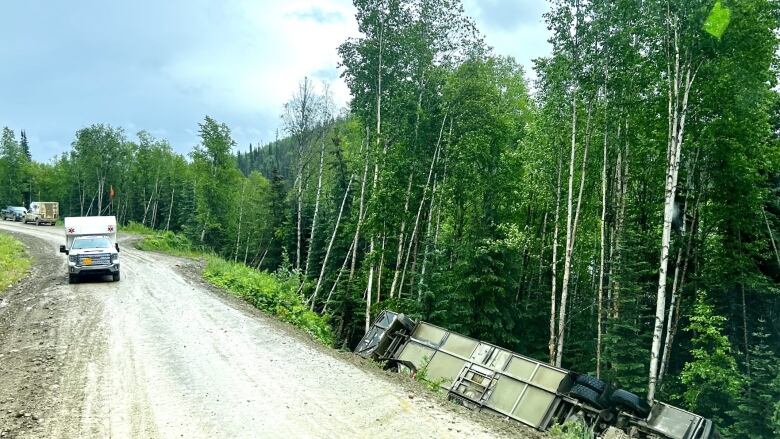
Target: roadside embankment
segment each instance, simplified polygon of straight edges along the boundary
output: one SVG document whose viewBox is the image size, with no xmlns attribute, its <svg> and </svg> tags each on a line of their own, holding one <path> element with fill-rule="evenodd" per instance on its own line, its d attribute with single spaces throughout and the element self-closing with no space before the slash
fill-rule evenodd
<svg viewBox="0 0 780 439">
<path fill-rule="evenodd" d="M 30 267 L 30 260 L 25 251 L 23 244 L 9 235 L 0 233 L 0 294 L 19 280 L 27 273 Z"/>
<path fill-rule="evenodd" d="M 205 258 L 206 263 L 202 275 L 209 283 L 247 301 L 257 308 L 299 328 L 323 344 L 331 346 L 334 340 L 333 332 L 327 320 L 327 316 L 322 316 L 309 310 L 305 303 L 305 299 L 299 291 L 299 278 L 295 273 L 287 271 L 271 273 L 251 268 L 241 263 L 231 262 L 197 247 L 190 242 L 185 236 L 168 231 L 164 232 L 155 232 L 133 223 L 127 230 L 144 237 L 134 245 L 140 250 L 161 252 L 181 257 Z"/>
</svg>

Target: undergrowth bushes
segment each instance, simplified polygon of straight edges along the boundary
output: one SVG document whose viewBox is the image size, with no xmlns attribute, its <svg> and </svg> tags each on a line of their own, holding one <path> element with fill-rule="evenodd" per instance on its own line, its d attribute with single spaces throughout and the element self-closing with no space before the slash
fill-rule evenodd
<svg viewBox="0 0 780 439">
<path fill-rule="evenodd" d="M 305 305 L 302 295 L 298 293 L 299 281 L 296 275 L 290 272 L 282 271 L 275 273 L 270 273 L 250 268 L 240 263 L 229 262 L 217 257 L 209 257 L 207 265 L 204 271 L 204 277 L 213 284 L 223 288 L 243 298 L 251 303 L 256 307 L 273 315 L 302 329 L 326 345 L 332 345 L 334 336 L 330 326 L 325 318 L 309 310 Z"/>
<path fill-rule="evenodd" d="M 30 262 L 25 253 L 23 245 L 18 241 L 9 236 L 4 234 L 0 234 L 0 294 L 5 289 L 9 287 L 24 276 L 30 266 Z"/>
<path fill-rule="evenodd" d="M 326 317 L 310 311 L 304 302 L 304 298 L 299 292 L 299 275 L 283 269 L 273 273 L 257 270 L 240 263 L 230 262 L 213 254 L 207 254 L 205 250 L 194 245 L 185 236 L 171 232 L 156 232 L 136 224 L 132 224 L 122 230 L 142 235 L 143 239 L 136 244 L 137 249 L 148 251 L 157 251 L 180 256 L 191 257 L 206 256 L 207 264 L 202 275 L 208 282 L 246 300 L 259 309 L 275 316 L 303 330 L 327 346 L 333 345 L 334 335 Z"/>
<path fill-rule="evenodd" d="M 146 235 L 137 245 L 137 248 L 147 251 L 157 251 L 175 255 L 191 257 L 200 255 L 204 252 L 194 246 L 185 236 L 168 231 Z"/>
</svg>

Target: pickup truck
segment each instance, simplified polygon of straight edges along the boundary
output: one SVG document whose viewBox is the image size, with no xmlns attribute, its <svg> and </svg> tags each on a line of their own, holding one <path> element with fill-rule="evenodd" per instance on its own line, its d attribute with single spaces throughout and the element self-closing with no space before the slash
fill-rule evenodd
<svg viewBox="0 0 780 439">
<path fill-rule="evenodd" d="M 8 206 L 0 212 L 0 216 L 1 216 L 3 220 L 22 221 L 25 216 L 27 211 L 24 207 Z"/>
<path fill-rule="evenodd" d="M 110 275 L 115 283 L 120 280 L 119 246 L 116 240 L 116 219 L 112 216 L 105 217 L 65 217 L 66 244 L 60 246 L 60 252 L 68 255 L 68 268 L 69 284 L 78 283 L 83 276 L 101 276 Z"/>
<path fill-rule="evenodd" d="M 36 225 L 45 224 L 52 225 L 52 226 L 56 225 L 59 215 L 59 204 L 56 202 L 32 202 L 29 209 L 24 216 L 23 223 L 35 223 Z"/>
<path fill-rule="evenodd" d="M 625 437 L 677 439 L 719 439 L 719 434 L 712 421 L 696 414 L 660 401 L 649 404 L 637 395 L 594 377 L 559 368 L 497 346 L 459 334 L 426 322 L 415 322 L 403 314 L 385 310 L 378 317 L 355 349 L 357 355 L 383 362 L 389 368 L 423 377 L 446 392 L 450 400 L 474 410 L 483 411 L 516 421 L 541 431 L 547 431 L 554 425 L 572 421 L 584 423 L 597 437 Z"/>
</svg>

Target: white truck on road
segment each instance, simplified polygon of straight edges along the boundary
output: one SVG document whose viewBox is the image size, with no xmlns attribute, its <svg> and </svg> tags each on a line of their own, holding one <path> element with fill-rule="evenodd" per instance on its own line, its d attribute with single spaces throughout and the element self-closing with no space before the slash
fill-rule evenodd
<svg viewBox="0 0 780 439">
<path fill-rule="evenodd" d="M 66 244 L 60 246 L 60 252 L 68 255 L 68 267 L 69 283 L 78 283 L 81 277 L 90 275 L 99 276 L 111 275 L 114 282 L 120 280 L 119 246 L 117 242 L 117 231 L 116 218 L 112 216 L 97 216 L 93 217 L 66 217 L 64 221 L 66 240 Z"/>
<path fill-rule="evenodd" d="M 43 224 L 56 225 L 59 217 L 59 204 L 56 202 L 32 202 L 23 219 L 24 224 L 33 223 L 37 225 Z"/>
</svg>

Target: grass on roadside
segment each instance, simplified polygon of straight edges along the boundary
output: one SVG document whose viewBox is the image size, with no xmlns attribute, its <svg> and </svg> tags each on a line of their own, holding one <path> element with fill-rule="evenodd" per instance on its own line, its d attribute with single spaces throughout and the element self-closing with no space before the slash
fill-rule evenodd
<svg viewBox="0 0 780 439">
<path fill-rule="evenodd" d="M 270 273 L 254 269 L 240 263 L 229 262 L 215 256 L 207 257 L 207 264 L 203 274 L 206 279 L 214 285 L 221 287 L 253 304 L 257 308 L 273 315 L 303 330 L 324 344 L 332 347 L 334 339 L 333 332 L 326 318 L 312 311 L 305 305 L 303 296 L 298 293 L 299 281 L 295 274 L 281 271 L 276 273 Z"/>
<path fill-rule="evenodd" d="M 156 251 L 183 257 L 205 257 L 207 263 L 203 273 L 204 278 L 211 284 L 224 289 L 230 293 L 247 301 L 257 308 L 297 327 L 303 330 L 319 341 L 328 346 L 332 346 L 334 339 L 333 331 L 326 318 L 311 311 L 305 304 L 304 298 L 299 292 L 299 279 L 296 274 L 282 270 L 275 273 L 257 270 L 240 263 L 229 262 L 196 246 L 184 235 L 167 232 L 154 231 L 132 222 L 129 226 L 123 227 L 121 231 L 142 235 L 143 239 L 135 244 L 138 249 L 146 251 Z"/>
<path fill-rule="evenodd" d="M 22 244 L 8 235 L 0 234 L 0 293 L 11 286 L 25 275 L 30 267 L 30 261 L 26 254 Z"/>
</svg>

